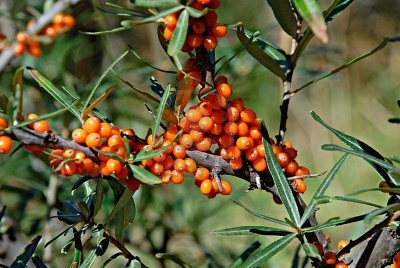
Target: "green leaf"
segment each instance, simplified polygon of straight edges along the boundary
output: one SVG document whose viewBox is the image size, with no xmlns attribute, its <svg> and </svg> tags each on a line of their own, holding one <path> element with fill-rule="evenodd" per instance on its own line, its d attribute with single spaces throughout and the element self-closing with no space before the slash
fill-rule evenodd
<svg viewBox="0 0 400 268">
<path fill-rule="evenodd" d="M 261 129 L 262 133 L 262 138 L 266 154 L 267 164 L 274 181 L 276 187 L 279 194 L 279 197 L 284 205 L 286 210 L 289 215 L 290 220 L 295 223 L 297 227 L 300 227 L 300 216 L 292 189 L 276 158 L 274 154 L 271 146 L 269 142 L 269 135 L 264 122 L 262 119 L 262 125 Z"/>
<path fill-rule="evenodd" d="M 382 206 L 369 202 L 358 199 L 346 197 L 336 196 L 331 196 L 333 197 L 327 196 L 321 196 L 316 199 L 317 204 L 330 203 L 328 202 L 337 201 L 343 201 L 345 202 L 356 203 L 371 206 L 379 208 L 382 208 Z"/>
<path fill-rule="evenodd" d="M 137 0 L 133 1 L 133 3 L 138 6 L 148 8 L 163 8 L 172 7 L 180 4 L 180 1 L 178 0 Z"/>
<path fill-rule="evenodd" d="M 316 246 L 310 243 L 306 242 L 305 241 L 302 245 L 304 251 L 307 256 L 314 259 L 319 259 L 317 260 L 322 261 L 322 259 Z"/>
<path fill-rule="evenodd" d="M 254 216 L 255 216 L 262 219 L 279 224 L 285 226 L 290 227 L 290 226 L 287 222 L 268 216 L 258 213 L 248 208 L 243 204 L 239 201 L 232 199 L 232 203 L 233 202 L 241 207 Z"/>
<path fill-rule="evenodd" d="M 180 259 L 180 258 L 175 255 L 167 253 L 158 253 L 154 256 L 159 259 L 169 260 L 173 262 L 183 268 L 185 268 L 192 267 L 186 263 Z"/>
<path fill-rule="evenodd" d="M 362 55 L 351 60 L 345 64 L 333 70 L 328 73 L 305 84 L 292 92 L 292 93 L 296 93 L 309 86 L 312 84 L 324 79 L 345 69 L 355 63 L 374 54 L 384 48 L 390 42 L 390 38 L 384 38 L 384 39 L 377 47 L 370 51 Z"/>
<path fill-rule="evenodd" d="M 168 84 L 166 89 L 163 94 L 159 105 L 157 109 L 155 119 L 153 124 L 152 133 L 152 140 L 154 141 L 156 138 L 158 130 L 159 127 L 161 122 L 165 107 L 166 107 L 167 101 L 170 95 L 171 87 L 171 86 L 172 85 Z"/>
<path fill-rule="evenodd" d="M 256 242 L 252 243 L 239 257 L 235 259 L 231 265 L 228 266 L 232 268 L 237 268 L 242 267 L 242 266 L 244 262 L 252 253 L 258 249 L 261 245 L 257 240 Z"/>
<path fill-rule="evenodd" d="M 355 151 L 367 153 L 379 159 L 384 160 L 384 158 L 375 150 L 363 142 L 357 139 L 331 127 L 324 122 L 316 113 L 312 111 L 311 116 L 318 122 L 338 137 L 338 138 Z M 388 175 L 386 170 L 380 166 L 368 160 L 369 164 L 372 166 L 382 179 L 389 183 L 394 180 Z M 392 182 L 396 185 L 399 186 L 399 182 Z"/>
<path fill-rule="evenodd" d="M 30 67 L 27 67 L 28 71 L 32 76 L 39 84 L 42 88 L 43 88 L 56 100 L 62 105 L 65 107 L 71 107 L 69 111 L 79 119 L 80 119 L 80 114 L 77 108 L 71 106 L 72 102 L 70 96 L 68 96 L 62 91 L 53 85 L 49 80 L 44 77 L 36 70 Z"/>
<path fill-rule="evenodd" d="M 12 263 L 10 267 L 17 268 L 27 267 L 26 265 L 34 253 L 38 244 L 42 237 L 43 236 L 36 236 L 31 242 L 31 243 L 26 246 L 24 250 L 21 254 L 17 256 L 16 260 Z"/>
<path fill-rule="evenodd" d="M 318 3 L 317 0 L 292 0 L 293 3 L 303 19 L 308 22 L 312 31 L 318 39 L 320 39 L 325 45 L 328 41 L 328 38 L 326 22 Z"/>
<path fill-rule="evenodd" d="M 361 221 L 369 214 L 364 214 L 357 216 L 343 219 L 331 220 L 325 223 L 320 224 L 312 227 L 304 228 L 303 231 L 304 233 L 308 233 L 317 231 L 325 229 L 342 225 L 344 225 L 356 222 Z"/>
<path fill-rule="evenodd" d="M 352 150 L 347 149 L 336 145 L 330 144 L 326 144 L 321 147 L 323 150 L 332 151 L 340 151 L 357 156 L 363 158 L 368 161 L 376 164 L 391 171 L 400 172 L 400 169 L 397 168 L 390 163 L 384 160 L 382 160 L 363 152 L 359 152 Z"/>
<path fill-rule="evenodd" d="M 92 149 L 97 152 L 97 153 L 105 156 L 119 161 L 120 162 L 124 163 L 125 161 L 122 157 L 118 155 L 111 152 L 103 151 L 99 149 L 95 148 Z"/>
<path fill-rule="evenodd" d="M 116 28 L 109 30 L 94 32 L 90 32 L 80 31 L 80 33 L 88 35 L 99 35 L 108 34 L 124 31 L 130 29 L 130 27 L 119 27 L 117 28 Z"/>
<path fill-rule="evenodd" d="M 242 44 L 250 54 L 268 69 L 276 75 L 280 77 L 283 81 L 287 78 L 284 71 L 278 63 L 276 59 L 281 57 L 283 54 L 268 44 L 254 38 L 254 36 L 248 37 L 245 32 L 243 26 L 239 26 L 236 32 L 239 39 Z M 286 58 L 282 59 L 278 59 L 282 62 L 286 62 Z M 270 55 L 273 53 L 274 57 Z"/>
<path fill-rule="evenodd" d="M 147 184 L 149 185 L 153 185 L 162 183 L 161 179 L 156 176 L 147 170 L 136 165 L 129 165 L 130 168 L 135 178 L 142 182 Z"/>
<path fill-rule="evenodd" d="M 181 50 L 185 42 L 187 34 L 189 21 L 189 14 L 187 10 L 183 10 L 178 19 L 176 27 L 172 35 L 172 37 L 168 46 L 168 55 L 173 56 L 177 55 Z"/>
<path fill-rule="evenodd" d="M 210 234 L 217 235 L 227 236 L 248 235 L 265 235 L 280 236 L 284 236 L 291 233 L 289 231 L 277 228 L 261 226 L 242 226 L 238 227 L 228 228 L 211 232 Z"/>
<path fill-rule="evenodd" d="M 107 225 L 109 225 L 112 220 L 114 219 L 118 212 L 120 212 L 128 203 L 129 202 L 133 200 L 132 197 L 134 193 L 134 191 L 132 191 L 128 188 L 126 188 L 124 192 L 120 198 L 118 200 L 111 213 L 107 219 L 106 224 Z M 135 213 L 134 210 L 133 213 Z"/>
<path fill-rule="evenodd" d="M 364 219 L 364 223 L 368 225 L 371 223 L 374 218 L 382 214 L 387 212 L 392 213 L 396 211 L 400 210 L 400 204 L 396 203 L 376 210 L 368 214 Z"/>
<path fill-rule="evenodd" d="M 190 6 L 186 6 L 186 8 L 185 8 L 188 12 L 190 17 L 199 18 L 206 14 L 208 12 L 208 8 L 204 8 L 203 10 L 199 10 L 191 7 Z"/>
<path fill-rule="evenodd" d="M 328 22 L 332 20 L 350 5 L 353 1 L 354 0 L 338 0 L 334 1 L 336 2 L 333 8 L 326 17 L 326 22 Z"/>
<path fill-rule="evenodd" d="M 170 14 L 175 13 L 185 8 L 185 6 L 183 5 L 179 5 L 171 8 L 158 13 L 155 15 L 144 18 L 146 19 L 140 20 L 125 20 L 121 22 L 121 25 L 126 28 L 131 28 L 129 27 L 145 24 L 155 22 L 161 19 Z"/>
<path fill-rule="evenodd" d="M 329 172 L 322 183 L 321 184 L 314 194 L 314 195 L 309 204 L 305 210 L 300 221 L 300 226 L 302 226 L 309 217 L 314 210 L 317 204 L 316 201 L 320 196 L 324 195 L 324 194 L 331 184 L 338 170 L 348 157 L 348 154 L 345 154 L 334 166 Z"/>
<path fill-rule="evenodd" d="M 124 53 L 111 63 L 111 65 L 105 70 L 97 81 L 94 87 L 91 91 L 88 97 L 85 102 L 84 107 L 83 105 L 82 109 L 84 112 L 89 105 L 93 97 L 96 92 L 102 81 L 110 70 L 123 58 L 129 53 L 129 51 L 125 51 Z M 85 114 L 82 114 L 81 118 L 83 119 L 83 115 Z"/>
<path fill-rule="evenodd" d="M 248 267 L 246 268 L 254 267 L 258 267 L 264 263 L 284 248 L 295 238 L 297 234 L 293 233 L 291 233 L 275 241 L 251 256 L 243 263 L 243 267 Z"/>
<path fill-rule="evenodd" d="M 296 17 L 289 0 L 267 0 L 273 11 L 275 17 L 282 28 L 285 32 L 294 38 L 296 38 L 297 34 L 297 21 Z"/>
<path fill-rule="evenodd" d="M 1 91 L 0 94 L 0 111 L 1 113 L 5 113 L 5 112 L 7 108 L 8 103 L 8 99 L 6 95 L 4 95 Z"/>
<path fill-rule="evenodd" d="M 79 268 L 87 268 L 92 267 L 93 264 L 97 256 L 96 252 L 97 250 L 98 249 L 103 237 L 104 229 L 99 231 L 98 230 L 97 235 L 98 235 L 97 242 L 95 246 L 89 253 L 84 260 L 84 261 Z"/>
</svg>

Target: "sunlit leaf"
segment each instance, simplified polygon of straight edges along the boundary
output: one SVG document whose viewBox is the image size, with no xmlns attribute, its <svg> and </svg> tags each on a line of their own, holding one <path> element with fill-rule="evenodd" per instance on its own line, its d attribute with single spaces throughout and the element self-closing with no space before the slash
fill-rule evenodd
<svg viewBox="0 0 400 268">
<path fill-rule="evenodd" d="M 172 85 L 168 84 L 166 89 L 164 92 L 159 105 L 157 109 L 155 119 L 153 124 L 152 133 L 152 140 L 154 141 L 156 138 L 158 130 L 159 127 L 164 113 L 165 108 L 167 104 L 167 101 L 170 95 L 171 87 L 171 86 Z"/>
<path fill-rule="evenodd" d="M 140 181 L 149 185 L 153 185 L 162 183 L 161 179 L 156 176 L 147 170 L 136 165 L 129 165 L 130 168 L 132 172 L 136 179 L 137 179 Z"/>
</svg>

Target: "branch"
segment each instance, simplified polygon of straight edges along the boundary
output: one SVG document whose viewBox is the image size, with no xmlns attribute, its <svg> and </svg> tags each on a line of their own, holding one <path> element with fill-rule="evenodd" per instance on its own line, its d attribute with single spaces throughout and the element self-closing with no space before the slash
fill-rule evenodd
<svg viewBox="0 0 400 268">
<path fill-rule="evenodd" d="M 66 9 L 69 5 L 73 5 L 79 2 L 81 0 L 61 0 L 56 2 L 53 6 L 39 17 L 34 24 L 30 26 L 27 30 L 28 35 L 33 35 L 38 33 L 47 25 L 51 22 L 54 16 Z M 14 57 L 14 47 L 18 42 L 14 42 L 12 45 L 4 49 L 0 56 L 0 72 L 2 72 L 8 64 Z"/>
</svg>

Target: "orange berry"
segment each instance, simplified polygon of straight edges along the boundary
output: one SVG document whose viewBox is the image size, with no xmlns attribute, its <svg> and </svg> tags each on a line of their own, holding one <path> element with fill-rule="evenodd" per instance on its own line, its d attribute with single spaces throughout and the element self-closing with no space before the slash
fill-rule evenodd
<svg viewBox="0 0 400 268">
<path fill-rule="evenodd" d="M 236 141 L 236 146 L 241 150 L 246 150 L 252 147 L 253 145 L 252 139 L 249 137 L 239 137 Z"/>
<path fill-rule="evenodd" d="M 0 128 L 6 128 L 8 123 L 7 122 L 4 118 L 0 117 Z"/>
<path fill-rule="evenodd" d="M 266 156 L 265 152 L 265 148 L 263 144 L 261 144 L 256 147 L 258 152 L 259 156 L 264 158 Z"/>
<path fill-rule="evenodd" d="M 259 155 L 258 151 L 256 147 L 252 147 L 252 148 L 247 149 L 245 155 L 247 160 L 252 161 L 256 160 L 259 156 Z"/>
<path fill-rule="evenodd" d="M 224 133 L 218 138 L 218 142 L 221 147 L 229 147 L 235 144 L 235 138 L 228 134 Z"/>
<path fill-rule="evenodd" d="M 203 180 L 200 187 L 200 191 L 205 195 L 206 195 L 210 194 L 213 190 L 213 188 L 212 183 L 210 179 L 206 179 L 204 180 Z"/>
<path fill-rule="evenodd" d="M 155 163 L 149 168 L 150 172 L 157 176 L 161 175 L 162 174 L 164 170 L 163 165 L 162 163 Z"/>
<path fill-rule="evenodd" d="M 179 144 L 180 144 L 186 148 L 187 149 L 191 148 L 193 144 L 193 139 L 191 135 L 189 134 L 183 134 L 179 139 Z"/>
<path fill-rule="evenodd" d="M 84 124 L 83 128 L 86 133 L 92 133 L 99 132 L 101 128 L 101 121 L 99 118 L 95 117 L 89 117 L 84 123 Z"/>
<path fill-rule="evenodd" d="M 184 176 L 182 171 L 174 170 L 173 170 L 171 175 L 171 179 L 173 183 L 178 184 L 182 183 L 184 179 Z"/>
<path fill-rule="evenodd" d="M 252 139 L 256 140 L 261 138 L 262 136 L 260 129 L 258 127 L 254 127 L 254 126 L 250 128 L 249 131 L 249 135 Z"/>
<path fill-rule="evenodd" d="M 227 109 L 226 116 L 228 120 L 229 121 L 233 122 L 237 121 L 240 115 L 239 110 L 236 108 L 234 107 L 230 107 Z"/>
<path fill-rule="evenodd" d="M 338 261 L 335 265 L 335 268 L 346 268 L 349 266 L 347 264 L 342 261 L 339 262 Z"/>
<path fill-rule="evenodd" d="M 107 138 L 111 136 L 111 127 L 108 123 L 104 122 L 103 121 L 100 125 L 100 129 L 99 132 L 101 137 L 103 138 Z"/>
<path fill-rule="evenodd" d="M 310 175 L 310 173 L 309 169 L 303 166 L 299 166 L 296 172 L 295 171 L 295 176 L 305 176 Z"/>
<path fill-rule="evenodd" d="M 281 152 L 276 155 L 276 158 L 279 164 L 282 168 L 284 168 L 289 164 L 290 160 L 289 156 L 285 152 Z"/>
<path fill-rule="evenodd" d="M 290 162 L 289 162 L 287 166 L 285 168 L 285 172 L 288 174 L 295 174 L 296 170 L 297 172 L 298 166 L 298 165 L 296 161 L 294 160 Z"/>
<path fill-rule="evenodd" d="M 217 92 L 221 95 L 226 98 L 229 98 L 231 96 L 232 92 L 232 88 L 229 84 L 223 83 L 222 83 L 217 86 Z"/>
<path fill-rule="evenodd" d="M 71 148 L 68 148 L 64 150 L 63 153 L 63 158 L 68 159 L 75 158 L 76 154 L 76 151 L 75 150 Z"/>
<path fill-rule="evenodd" d="M 177 21 L 177 17 L 175 13 L 167 15 L 164 19 L 164 23 L 166 27 L 171 29 L 172 30 L 176 27 Z"/>
<path fill-rule="evenodd" d="M 166 159 L 162 162 L 164 170 L 169 170 L 173 167 L 174 163 L 174 158 L 173 160 L 172 156 L 168 155 L 164 158 Z"/>
<path fill-rule="evenodd" d="M 282 146 L 279 144 L 273 144 L 271 145 L 274 155 L 280 154 L 278 153 L 282 152 Z"/>
<path fill-rule="evenodd" d="M 28 42 L 30 38 L 28 33 L 24 31 L 20 31 L 16 34 L 16 38 L 15 38 L 17 42 L 24 44 L 28 43 Z"/>
<path fill-rule="evenodd" d="M 237 134 L 242 137 L 247 135 L 249 131 L 249 127 L 248 127 L 247 123 L 241 121 L 237 123 L 238 129 L 238 130 Z"/>
<path fill-rule="evenodd" d="M 209 150 L 210 150 L 212 143 L 212 142 L 211 138 L 204 138 L 203 140 L 195 143 L 195 145 L 196 149 L 200 151 L 205 152 Z"/>
<path fill-rule="evenodd" d="M 199 121 L 200 120 L 202 116 L 201 112 L 197 109 L 189 109 L 186 114 L 186 116 L 189 121 L 194 123 Z"/>
<path fill-rule="evenodd" d="M 72 138 L 75 142 L 80 143 L 84 143 L 86 139 L 87 135 L 87 134 L 83 129 L 79 128 L 75 129 L 72 133 Z"/>
<path fill-rule="evenodd" d="M 146 159 L 142 161 L 142 165 L 146 168 L 150 168 L 154 163 L 154 160 L 152 159 Z"/>
<path fill-rule="evenodd" d="M 234 160 L 232 159 L 238 159 L 241 155 L 241 151 L 238 147 L 234 146 L 232 146 L 227 149 L 227 155 L 228 159 Z"/>
<path fill-rule="evenodd" d="M 64 15 L 60 13 L 58 14 L 57 14 L 53 17 L 52 21 L 54 25 L 64 26 L 63 25 L 63 19 Z"/>
<path fill-rule="evenodd" d="M 319 254 L 321 255 L 323 252 L 323 244 L 319 242 L 314 242 L 312 243 L 317 249 Z"/>
<path fill-rule="evenodd" d="M 218 45 L 218 41 L 215 36 L 211 35 L 209 35 L 203 38 L 203 45 L 206 49 L 210 50 L 214 50 L 217 46 Z"/>
<path fill-rule="evenodd" d="M 201 103 L 200 103 L 198 108 L 202 115 L 206 117 L 207 117 L 211 116 L 213 109 L 212 111 L 212 106 L 210 102 L 203 102 Z"/>
<path fill-rule="evenodd" d="M 173 150 L 173 154 L 176 158 L 181 159 L 183 159 L 186 155 L 186 148 L 184 146 L 180 145 L 175 145 Z"/>
<path fill-rule="evenodd" d="M 228 195 L 230 194 L 232 190 L 231 186 L 229 182 L 224 180 L 221 180 L 222 189 L 221 194 L 224 195 Z"/>
<path fill-rule="evenodd" d="M 85 141 L 86 145 L 91 148 L 96 148 L 100 146 L 101 142 L 101 137 L 99 133 L 97 133 L 93 132 L 93 133 L 88 134 Z"/>
<path fill-rule="evenodd" d="M 100 168 L 98 164 L 93 164 L 93 166 L 92 170 L 87 174 L 91 177 L 95 177 L 99 176 L 100 172 Z"/>
<path fill-rule="evenodd" d="M 340 250 L 349 244 L 349 241 L 345 240 L 339 240 L 338 243 L 338 247 L 337 245 L 338 250 Z"/>
<path fill-rule="evenodd" d="M 219 8 L 220 4 L 220 0 L 210 0 L 210 3 L 208 4 L 208 8 L 212 9 L 216 9 Z"/>
<path fill-rule="evenodd" d="M 73 162 L 68 162 L 64 164 L 61 170 L 61 174 L 64 176 L 71 176 L 75 174 L 76 174 L 77 168 L 76 164 Z"/>
<path fill-rule="evenodd" d="M 237 170 L 241 169 L 243 164 L 242 159 L 241 157 L 240 157 L 236 159 L 232 159 L 229 161 L 230 165 L 233 170 Z"/>
<path fill-rule="evenodd" d="M 124 146 L 124 143 L 122 138 L 118 133 L 117 135 L 113 135 L 108 139 L 107 143 L 110 148 L 116 145 L 123 146 Z"/>
<path fill-rule="evenodd" d="M 128 169 L 124 166 L 123 166 L 120 171 L 121 172 L 116 173 L 115 175 L 118 179 L 122 180 L 122 179 L 126 180 L 128 177 L 129 173 Z"/>
<path fill-rule="evenodd" d="M 335 253 L 331 251 L 329 251 L 325 253 L 323 257 L 325 263 L 329 265 L 335 264 L 337 259 L 337 257 Z"/>
<path fill-rule="evenodd" d="M 111 135 L 109 136 L 116 135 L 120 135 L 120 131 L 119 128 L 118 128 L 115 126 L 111 126 Z"/>
<path fill-rule="evenodd" d="M 109 157 L 102 153 L 103 152 L 111 152 L 110 147 L 106 146 L 102 146 L 100 149 L 100 152 L 98 152 L 98 157 L 101 161 L 105 162 L 108 161 Z"/>
<path fill-rule="evenodd" d="M 172 127 L 168 127 L 166 131 L 165 131 L 163 135 L 164 139 L 169 140 L 173 140 L 177 134 L 178 132 L 178 130 L 176 126 L 170 126 Z"/>
<path fill-rule="evenodd" d="M 208 5 L 209 4 L 211 0 L 196 0 L 197 2 L 203 5 Z"/>
<path fill-rule="evenodd" d="M 213 123 L 213 125 L 210 131 L 213 134 L 217 136 L 219 136 L 224 130 L 224 126 L 221 124 Z"/>
<path fill-rule="evenodd" d="M 211 34 L 219 38 L 225 36 L 227 32 L 227 30 L 226 26 L 220 23 L 217 23 L 211 27 Z"/>
<path fill-rule="evenodd" d="M 193 142 L 198 142 L 204 139 L 204 134 L 203 132 L 192 129 L 189 133 L 192 138 Z"/>
<path fill-rule="evenodd" d="M 184 170 L 188 173 L 192 174 L 196 172 L 197 170 L 197 165 L 195 161 L 193 159 L 189 158 L 185 158 L 184 160 L 186 164 L 186 170 Z"/>
<path fill-rule="evenodd" d="M 226 122 L 224 126 L 224 132 L 229 135 L 236 135 L 237 131 L 238 131 L 238 127 L 236 123 L 234 122 Z"/>
<path fill-rule="evenodd" d="M 203 34 L 205 32 L 206 28 L 206 26 L 204 22 L 200 20 L 196 20 L 193 24 L 192 27 L 192 31 L 197 34 Z"/>
<path fill-rule="evenodd" d="M 236 108 L 240 112 L 242 112 L 244 109 L 244 103 L 242 99 L 240 98 L 236 98 L 229 102 L 229 103 L 231 106 Z"/>
<path fill-rule="evenodd" d="M 241 120 L 246 123 L 252 123 L 256 118 L 256 114 L 253 110 L 247 109 L 243 109 L 245 110 L 241 111 L 240 116 Z"/>
<path fill-rule="evenodd" d="M 186 169 L 186 164 L 185 160 L 181 159 L 179 159 L 179 158 L 175 160 L 174 163 L 174 169 L 178 171 L 185 171 Z"/>
<path fill-rule="evenodd" d="M 163 35 L 164 33 L 164 38 L 168 41 L 170 41 L 172 39 L 173 29 L 166 27 L 164 30 Z M 178 81 L 180 80 L 179 78 Z"/>
<path fill-rule="evenodd" d="M 226 107 L 227 103 L 227 101 L 225 97 L 219 94 L 218 93 L 215 97 L 214 102 L 215 100 L 215 104 L 213 104 L 213 107 L 216 109 L 222 109 Z"/>
<path fill-rule="evenodd" d="M 111 147 L 110 148 L 110 152 L 119 156 L 120 156 L 120 157 L 125 159 L 126 157 L 126 151 L 124 146 L 122 145 L 117 145 L 119 144 L 115 145 Z"/>
<path fill-rule="evenodd" d="M 283 141 L 283 145 L 286 147 L 284 148 L 292 148 L 293 147 L 291 142 L 290 141 L 286 141 L 284 143 Z"/>
<path fill-rule="evenodd" d="M 301 179 L 294 179 L 292 183 L 292 184 L 296 191 L 297 192 L 300 194 L 303 194 L 306 190 L 306 186 L 305 182 Z"/>
<path fill-rule="evenodd" d="M 286 148 L 282 150 L 286 153 L 287 153 L 290 159 L 293 160 L 297 157 L 297 150 L 296 150 L 293 148 Z"/>
<path fill-rule="evenodd" d="M 36 57 L 36 58 L 41 56 L 42 55 L 42 51 L 39 45 L 32 43 L 30 44 L 29 44 L 28 48 L 28 52 L 31 56 Z"/>
<path fill-rule="evenodd" d="M 106 163 L 106 167 L 111 173 L 115 174 L 120 172 L 122 168 L 122 163 L 117 160 L 111 158 L 109 159 L 108 159 Z"/>
<path fill-rule="evenodd" d="M 54 29 L 56 28 L 52 26 L 49 26 L 45 27 L 42 31 L 43 34 L 52 39 L 54 39 L 56 37 L 57 33 L 56 29 Z"/>
<path fill-rule="evenodd" d="M 212 130 L 214 124 L 213 120 L 209 117 L 205 116 L 207 117 L 202 117 L 199 121 L 199 126 L 204 132 L 208 132 Z"/>
<path fill-rule="evenodd" d="M 194 34 L 196 33 L 191 34 L 189 33 L 186 40 L 189 45 L 194 48 L 199 47 L 203 42 L 203 36 L 199 34 Z"/>
<path fill-rule="evenodd" d="M 210 173 L 208 169 L 203 167 L 199 167 L 195 173 L 194 178 L 195 176 L 195 180 L 199 181 L 203 181 L 209 178 L 210 174 Z"/>
<path fill-rule="evenodd" d="M 34 123 L 33 124 L 33 128 L 36 132 L 41 133 L 45 133 L 49 131 L 50 129 L 50 127 L 46 120 L 41 120 L 39 121 L 38 121 Z"/>
<path fill-rule="evenodd" d="M 17 43 L 14 47 L 14 54 L 20 56 L 24 54 L 26 49 L 26 48 L 25 44 L 21 43 Z"/>
<path fill-rule="evenodd" d="M 75 24 L 75 19 L 72 15 L 66 14 L 62 16 L 62 22 L 63 26 L 68 27 L 73 27 Z"/>
<path fill-rule="evenodd" d="M 5 136 L 0 136 L 0 154 L 2 154 L 6 153 L 10 151 L 12 147 L 12 140 L 9 136 L 3 135 Z"/>
<path fill-rule="evenodd" d="M 164 184 L 168 184 L 171 180 L 172 172 L 171 170 L 167 170 L 163 172 L 161 176 L 161 179 Z"/>
<path fill-rule="evenodd" d="M 93 169 L 94 165 L 93 160 L 89 158 L 85 158 L 83 161 L 83 167 L 86 173 L 89 174 Z"/>
<path fill-rule="evenodd" d="M 252 162 L 253 167 L 255 170 L 260 172 L 266 170 L 267 168 L 267 164 L 265 158 L 261 157 L 258 158 L 253 161 Z"/>
<path fill-rule="evenodd" d="M 218 16 L 216 12 L 212 10 L 209 11 L 203 16 L 205 24 L 208 26 L 212 26 L 213 25 L 217 22 Z"/>
<path fill-rule="evenodd" d="M 102 175 L 107 176 L 111 175 L 112 173 L 107 167 L 106 163 L 108 162 L 101 162 L 99 169 L 99 171 Z"/>
<path fill-rule="evenodd" d="M 221 124 L 224 122 L 225 122 L 226 118 L 226 112 L 223 110 L 217 110 L 213 111 L 211 115 L 211 119 L 212 119 L 214 123 Z"/>
</svg>

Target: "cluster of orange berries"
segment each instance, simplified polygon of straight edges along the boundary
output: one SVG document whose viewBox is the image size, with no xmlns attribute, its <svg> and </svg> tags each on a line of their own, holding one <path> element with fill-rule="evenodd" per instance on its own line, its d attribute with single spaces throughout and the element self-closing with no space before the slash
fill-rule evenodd
<svg viewBox="0 0 400 268">
<path fill-rule="evenodd" d="M 10 151 L 12 147 L 12 141 L 11 137 L 7 135 L 3 135 L 2 130 L 3 130 L 8 127 L 6 126 L 8 125 L 6 120 L 4 118 L 0 117 L 0 154 L 2 154 L 6 153 Z"/>
<path fill-rule="evenodd" d="M 202 45 L 209 50 L 214 50 L 218 44 L 217 38 L 220 38 L 226 35 L 227 29 L 225 25 L 217 22 L 218 16 L 215 11 L 220 5 L 220 0 L 197 0 L 190 4 L 190 7 L 198 10 L 202 10 L 207 7 L 209 10 L 204 16 L 197 18 L 189 17 L 189 28 L 184 45 L 182 49 L 183 52 L 189 52 Z M 167 41 L 171 40 L 174 31 L 176 27 L 180 12 L 167 15 L 164 19 L 165 27 L 164 32 L 164 36 Z"/>
<path fill-rule="evenodd" d="M 46 36 L 53 39 L 58 35 L 64 32 L 69 29 L 75 25 L 75 18 L 68 14 L 62 14 L 60 13 L 55 16 L 52 21 L 52 25 L 49 25 L 42 30 L 39 35 L 30 36 L 26 31 L 22 31 L 18 32 L 15 38 L 17 43 L 14 47 L 14 54 L 19 56 L 23 55 L 26 51 L 34 57 L 40 57 L 42 53 L 40 46 L 40 36 Z M 28 28 L 36 22 L 32 20 L 28 22 L 27 27 Z"/>
<path fill-rule="evenodd" d="M 320 255 L 324 254 L 323 255 L 323 262 L 328 265 L 332 265 L 332 267 L 339 268 L 347 268 L 348 266 L 345 262 L 341 261 L 338 261 L 338 259 L 336 253 L 332 251 L 329 251 L 323 254 L 323 247 L 322 243 L 318 242 L 314 242 L 313 245 L 317 248 Z M 340 240 L 337 245 L 337 249 L 340 250 L 349 244 L 350 243 L 346 240 Z M 331 239 L 329 235 L 325 233 L 325 238 L 327 239 L 329 243 L 331 243 Z"/>
</svg>

